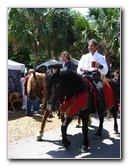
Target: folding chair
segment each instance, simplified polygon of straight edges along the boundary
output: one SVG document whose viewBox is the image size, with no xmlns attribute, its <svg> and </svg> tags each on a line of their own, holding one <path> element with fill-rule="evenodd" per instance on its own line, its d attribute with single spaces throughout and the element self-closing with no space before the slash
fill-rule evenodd
<svg viewBox="0 0 128 166">
<path fill-rule="evenodd" d="M 17 92 L 10 93 L 10 91 L 8 95 L 8 100 L 10 104 L 10 106 L 9 110 L 11 110 L 12 109 L 15 113 L 16 109 L 14 104 L 16 103 L 21 104 L 23 100 L 22 95 L 21 93 Z"/>
</svg>

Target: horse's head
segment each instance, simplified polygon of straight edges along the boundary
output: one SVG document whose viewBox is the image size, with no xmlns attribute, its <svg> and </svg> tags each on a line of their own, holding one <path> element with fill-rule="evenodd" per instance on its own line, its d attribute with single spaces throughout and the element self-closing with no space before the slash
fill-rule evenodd
<svg viewBox="0 0 128 166">
<path fill-rule="evenodd" d="M 42 76 L 43 78 L 45 74 L 39 73 L 34 73 L 36 72 L 32 73 L 28 80 L 27 90 L 28 94 L 30 100 L 34 101 L 35 100 L 39 97 L 42 97 L 43 95 L 43 84 L 42 86 L 43 82 Z"/>
<path fill-rule="evenodd" d="M 48 108 L 50 110 L 57 110 L 59 107 L 59 103 L 63 104 L 64 98 L 65 96 L 67 101 L 68 100 L 73 96 L 75 95 L 76 96 L 79 94 L 77 93 L 84 91 L 87 87 L 87 85 L 83 83 L 83 80 L 81 76 L 74 72 L 70 70 L 59 69 L 59 68 L 57 69 L 49 69 L 46 73 L 46 84 L 47 90 Z"/>
<path fill-rule="evenodd" d="M 48 110 L 53 111 L 55 111 L 59 109 L 59 102 L 60 104 L 63 100 L 64 98 L 64 93 L 62 85 L 60 78 L 60 71 L 59 67 L 58 69 L 51 69 L 53 68 L 49 69 L 46 73 L 46 80 L 47 94 L 48 106 Z"/>
</svg>

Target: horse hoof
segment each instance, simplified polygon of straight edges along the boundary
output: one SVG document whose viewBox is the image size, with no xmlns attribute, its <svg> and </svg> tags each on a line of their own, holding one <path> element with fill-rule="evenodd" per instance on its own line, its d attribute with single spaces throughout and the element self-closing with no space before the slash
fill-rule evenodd
<svg viewBox="0 0 128 166">
<path fill-rule="evenodd" d="M 114 134 L 119 134 L 119 133 L 118 129 L 117 131 L 114 131 Z"/>
<path fill-rule="evenodd" d="M 41 136 L 37 136 L 36 139 L 37 141 L 41 141 L 42 139 L 42 137 Z"/>
<path fill-rule="evenodd" d="M 80 146 L 80 148 L 78 150 L 78 152 L 82 153 L 86 153 L 87 151 L 87 149 L 85 145 L 84 145 Z"/>
<path fill-rule="evenodd" d="M 95 135 L 94 138 L 95 140 L 99 140 L 101 137 L 102 136 Z"/>
<path fill-rule="evenodd" d="M 36 139 L 37 141 L 41 141 L 43 136 L 43 134 L 41 134 L 37 136 Z"/>
<path fill-rule="evenodd" d="M 71 149 L 71 145 L 68 147 L 66 147 L 66 150 L 70 150 Z"/>
</svg>

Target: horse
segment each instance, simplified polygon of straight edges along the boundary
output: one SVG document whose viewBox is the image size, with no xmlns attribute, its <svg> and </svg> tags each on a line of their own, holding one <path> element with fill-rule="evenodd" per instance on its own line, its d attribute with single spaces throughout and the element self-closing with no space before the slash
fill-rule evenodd
<svg viewBox="0 0 128 166">
<path fill-rule="evenodd" d="M 43 136 L 44 130 L 46 123 L 46 121 L 50 114 L 50 112 L 47 108 L 47 92 L 45 78 L 46 77 L 45 73 L 43 73 L 33 72 L 29 78 L 28 81 L 27 90 L 29 98 L 31 101 L 35 101 L 38 97 L 43 99 L 43 105 L 42 109 L 44 112 L 44 116 L 42 118 L 40 130 L 37 136 L 37 141 L 40 141 L 41 140 Z M 60 117 L 62 124 L 64 120 L 64 114 L 60 113 Z"/>
<path fill-rule="evenodd" d="M 47 92 L 48 110 L 51 111 L 55 111 L 59 109 L 65 113 L 67 114 L 65 121 L 63 122 L 61 126 L 62 138 L 62 143 L 66 150 L 71 148 L 71 143 L 68 139 L 67 134 L 67 128 L 68 126 L 75 116 L 79 116 L 82 121 L 83 142 L 82 143 L 79 150 L 81 152 L 85 152 L 87 151 L 89 146 L 88 131 L 88 125 L 89 115 L 96 112 L 96 108 L 98 108 L 97 112 L 99 116 L 99 126 L 97 131 L 95 135 L 96 139 L 102 138 L 102 134 L 104 117 L 100 116 L 99 110 L 101 105 L 98 99 L 96 103 L 95 101 L 94 103 L 94 92 L 92 88 L 92 86 L 90 86 L 90 81 L 87 79 L 82 78 L 82 76 L 78 75 L 78 74 L 67 69 L 68 70 L 60 69 L 54 69 L 50 68 L 46 73 L 46 84 Z M 111 89 L 113 94 L 114 100 L 113 104 L 112 105 L 109 109 L 113 115 L 114 121 L 114 128 L 115 132 L 118 132 L 117 116 L 118 104 L 117 92 L 115 84 L 111 79 L 106 79 L 105 85 L 107 83 Z"/>
<path fill-rule="evenodd" d="M 44 99 L 44 109 L 46 109 L 47 99 L 46 91 L 45 82 L 45 74 L 43 73 L 33 72 L 29 78 L 28 80 L 27 89 L 28 96 L 31 101 L 35 101 L 38 97 L 40 97 Z"/>
</svg>

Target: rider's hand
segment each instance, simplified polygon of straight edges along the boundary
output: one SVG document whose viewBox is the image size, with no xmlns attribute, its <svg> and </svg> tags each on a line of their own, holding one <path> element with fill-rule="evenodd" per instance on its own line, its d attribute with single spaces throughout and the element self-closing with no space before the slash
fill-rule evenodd
<svg viewBox="0 0 128 166">
<path fill-rule="evenodd" d="M 85 73 L 88 73 L 89 71 L 83 68 L 79 69 Z"/>
<path fill-rule="evenodd" d="M 101 63 L 96 62 L 95 67 L 102 69 L 103 67 L 103 65 L 99 64 Z"/>
</svg>

